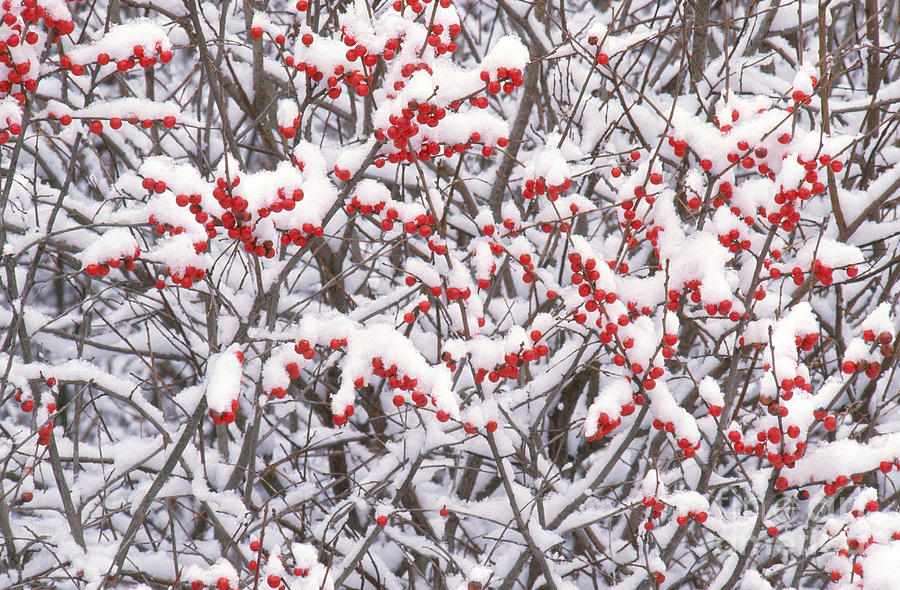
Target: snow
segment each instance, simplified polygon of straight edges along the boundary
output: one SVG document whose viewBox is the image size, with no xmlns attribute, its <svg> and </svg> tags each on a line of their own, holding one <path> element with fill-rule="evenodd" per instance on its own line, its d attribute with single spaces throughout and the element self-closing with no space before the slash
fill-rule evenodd
<svg viewBox="0 0 900 590">
<path fill-rule="evenodd" d="M 892 334 L 896 334 L 895 322 L 892 316 L 892 308 L 890 304 L 886 302 L 882 302 L 864 319 L 860 326 L 862 331 L 871 330 L 877 335 L 882 332 L 887 332 Z"/>
<path fill-rule="evenodd" d="M 723 407 L 724 405 L 724 397 L 716 380 L 711 377 L 707 376 L 700 381 L 698 388 L 698 393 L 707 405 Z"/>
<path fill-rule="evenodd" d="M 896 581 L 900 575 L 900 543 L 894 542 L 887 545 L 877 545 L 871 548 L 862 560 L 863 568 L 865 574 L 864 589 L 869 590 L 889 590 L 896 587 Z"/>
<path fill-rule="evenodd" d="M 833 481 L 840 475 L 850 475 L 878 469 L 881 461 L 894 461 L 900 457 L 900 434 L 892 433 L 872 437 L 866 444 L 850 439 L 838 440 L 833 442 L 821 443 L 808 450 L 805 456 L 798 460 L 794 469 L 782 473 L 792 485 L 803 485 L 816 481 Z"/>
<path fill-rule="evenodd" d="M 121 258 L 127 256 L 134 256 L 138 249 L 138 245 L 131 232 L 124 228 L 114 228 L 105 232 L 80 253 L 79 257 L 84 267 L 90 264 L 104 263 L 111 259 Z"/>
<path fill-rule="evenodd" d="M 96 61 L 99 54 L 105 53 L 113 60 L 127 59 L 132 56 L 134 47 L 141 46 L 147 55 L 156 55 L 158 46 L 160 51 L 166 51 L 171 50 L 172 46 L 163 27 L 150 19 L 143 18 L 112 26 L 101 36 L 89 45 L 82 45 L 71 50 L 67 53 L 74 63 L 83 64 Z"/>
<path fill-rule="evenodd" d="M 654 418 L 660 420 L 664 423 L 673 422 L 676 437 L 685 439 L 693 445 L 700 441 L 700 433 L 696 421 L 690 413 L 678 405 L 665 382 L 658 382 L 655 388 L 646 392 L 647 396 L 651 403 L 651 412 Z"/>
<path fill-rule="evenodd" d="M 751 569 L 744 572 L 741 582 L 740 590 L 772 590 L 773 586 L 765 580 L 760 573 Z M 729 571 L 729 568 L 725 568 L 725 571 Z"/>
<path fill-rule="evenodd" d="M 241 392 L 241 385 L 243 374 L 241 363 L 235 353 L 240 349 L 236 343 L 221 352 L 211 355 L 207 362 L 206 398 L 208 404 L 211 409 L 221 413 L 231 410 L 231 401 L 237 399 Z"/>
<path fill-rule="evenodd" d="M 197 254 L 194 247 L 195 242 L 193 238 L 187 234 L 179 234 L 169 238 L 160 245 L 147 252 L 143 257 L 149 260 L 165 264 L 176 273 L 183 273 L 186 268 L 190 267 L 207 270 L 212 264 L 212 258 L 207 254 Z"/>
</svg>

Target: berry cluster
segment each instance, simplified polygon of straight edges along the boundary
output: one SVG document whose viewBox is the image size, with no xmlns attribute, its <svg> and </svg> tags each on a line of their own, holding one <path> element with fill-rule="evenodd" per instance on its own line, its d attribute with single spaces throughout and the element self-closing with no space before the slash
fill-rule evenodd
<svg viewBox="0 0 900 590">
<path fill-rule="evenodd" d="M 486 85 L 487 92 L 492 95 L 498 95 L 501 91 L 506 94 L 511 94 L 516 88 L 521 87 L 524 83 L 524 79 L 522 71 L 518 68 L 507 68 L 501 66 L 492 71 L 484 70 L 480 73 L 480 78 Z"/>
<path fill-rule="evenodd" d="M 191 288 L 195 281 L 203 279 L 206 275 L 206 270 L 188 265 L 179 270 L 168 267 L 166 269 L 166 275 L 171 278 L 174 284 L 183 288 Z M 161 290 L 165 288 L 167 282 L 163 279 L 158 279 L 156 283 L 156 288 Z"/>
<path fill-rule="evenodd" d="M 791 98 L 796 103 L 806 105 L 810 104 L 811 100 L 811 94 L 800 88 L 796 88 L 792 91 Z M 809 78 L 811 85 L 811 90 L 814 91 L 819 82 L 816 76 L 810 76 Z M 791 111 L 794 107 L 788 107 Z"/>
<path fill-rule="evenodd" d="M 85 272 L 90 276 L 105 276 L 109 274 L 111 268 L 120 268 L 124 271 L 130 271 L 134 269 L 134 261 L 140 257 L 141 251 L 138 247 L 132 255 L 127 255 L 114 258 L 110 258 L 104 262 L 89 264 L 85 267 Z"/>
<path fill-rule="evenodd" d="M 232 584 L 228 577 L 221 576 L 217 579 L 213 587 L 217 590 L 237 590 L 238 586 Z M 191 590 L 204 590 L 206 587 L 206 583 L 202 580 L 197 579 L 191 582 Z"/>
<path fill-rule="evenodd" d="M 408 7 L 413 13 L 418 15 L 424 11 L 425 7 L 424 5 L 430 4 L 432 0 L 394 0 L 391 6 L 397 12 L 402 13 Z M 438 0 L 439 5 L 443 8 L 448 8 L 451 4 L 451 0 Z"/>
<path fill-rule="evenodd" d="M 454 23 L 446 27 L 442 24 L 438 23 L 434 23 L 431 27 L 427 41 L 429 46 L 433 47 L 436 54 L 441 55 L 455 52 L 458 47 L 454 39 L 461 34 L 461 28 L 459 24 Z"/>
<path fill-rule="evenodd" d="M 759 207 L 759 214 L 771 224 L 779 224 L 784 231 L 792 231 L 801 218 L 799 207 L 813 196 L 824 193 L 826 186 L 820 179 L 819 174 L 822 170 L 838 172 L 843 168 L 843 164 L 837 160 L 832 160 L 829 155 L 823 154 L 819 158 L 806 161 L 801 156 L 797 155 L 797 162 L 804 167 L 806 171 L 799 187 L 795 189 L 785 189 L 783 186 L 773 199 L 780 207 L 776 210 L 769 210 L 764 207 Z M 774 172 L 769 171 L 770 178 L 774 179 Z M 808 188 L 803 184 L 809 184 Z"/>
<path fill-rule="evenodd" d="M 3 0 L 0 18 L 0 64 L 5 65 L 5 71 L 0 83 L 0 98 L 12 95 L 20 105 L 26 102 L 26 93 L 34 92 L 37 88 L 37 78 L 39 71 L 37 64 L 31 62 L 29 52 L 19 50 L 24 46 L 34 47 L 43 42 L 56 44 L 62 36 L 72 33 L 75 27 L 73 21 L 54 18 L 51 13 L 59 14 L 55 5 L 49 10 L 36 0 L 25 0 L 21 2 L 9 0 Z M 42 20 L 44 31 L 37 29 Z"/>
<path fill-rule="evenodd" d="M 22 412 L 28 413 L 32 411 L 35 407 L 34 400 L 30 398 L 23 399 L 23 393 L 21 390 L 17 390 L 14 395 L 15 400 L 20 404 L 20 408 Z"/>
<path fill-rule="evenodd" d="M 473 368 L 475 383 L 483 383 L 486 379 L 492 383 L 496 383 L 503 379 L 514 380 L 519 378 L 521 372 L 528 364 L 539 360 L 549 354 L 549 347 L 543 343 L 538 344 L 542 337 L 541 331 L 533 330 L 530 336 L 535 345 L 529 348 L 525 346 L 520 352 L 509 352 L 504 357 L 504 362 L 491 368 L 481 367 Z"/>
<path fill-rule="evenodd" d="M 38 432 L 38 445 L 45 446 L 49 444 L 54 422 L 49 417 L 46 422 L 41 427 Z M 49 415 L 56 411 L 56 405 L 50 402 L 47 406 L 47 411 Z"/>
<path fill-rule="evenodd" d="M 879 333 L 876 340 L 875 332 L 871 329 L 863 330 L 863 341 L 870 346 L 871 351 L 868 358 L 859 358 L 852 360 L 845 358 L 841 365 L 841 369 L 843 373 L 850 375 L 858 372 L 863 374 L 871 380 L 877 379 L 881 374 L 882 365 L 880 361 L 872 359 L 875 353 L 881 354 L 883 359 L 888 360 L 894 354 L 893 340 L 894 336 L 890 332 L 884 331 Z"/>
<path fill-rule="evenodd" d="M 537 178 L 529 179 L 525 181 L 522 193 L 523 198 L 528 199 L 532 199 L 537 195 L 542 195 L 546 194 L 550 201 L 556 201 L 559 197 L 561 192 L 571 188 L 571 181 L 567 176 L 563 182 L 557 185 L 552 185 L 547 183 L 544 177 Z"/>
<path fill-rule="evenodd" d="M 447 109 L 428 102 L 410 101 L 399 113 L 390 115 L 388 119 L 390 125 L 375 130 L 376 139 L 380 141 L 389 141 L 390 150 L 385 158 L 378 158 L 375 162 L 376 167 L 383 167 L 386 163 L 413 162 L 417 160 L 426 161 L 440 156 L 449 157 L 456 153 L 462 153 L 472 148 L 476 144 L 482 144 L 481 153 L 486 157 L 493 155 L 493 147 L 484 141 L 478 130 L 471 133 L 466 143 L 443 144 L 435 139 L 430 139 L 423 127 L 434 128 L 447 116 Z M 473 105 L 486 109 L 487 99 L 483 97 L 472 97 Z M 508 139 L 501 137 L 496 140 L 496 145 L 504 149 L 508 144 Z M 459 103 L 454 103 L 448 106 L 454 111 L 459 109 Z M 416 148 L 413 139 L 420 147 Z M 484 105 L 479 100 L 484 98 Z"/>
<path fill-rule="evenodd" d="M 46 403 L 46 420 L 42 419 L 43 412 L 38 413 L 38 420 L 44 422 L 38 431 L 38 445 L 45 446 L 49 444 L 54 424 L 52 416 L 58 408 L 54 402 Z M 31 413 L 35 408 L 35 401 L 32 397 L 24 398 L 22 390 L 16 390 L 14 397 L 15 401 L 19 403 L 20 410 L 25 413 Z M 57 383 L 56 377 L 49 377 L 45 381 L 46 387 L 53 388 Z"/>
<path fill-rule="evenodd" d="M 309 577 L 310 572 L 310 568 L 297 565 L 292 567 L 284 564 L 282 554 L 272 554 L 261 546 L 261 543 L 257 540 L 252 540 L 249 545 L 250 551 L 256 554 L 255 558 L 250 560 L 247 566 L 250 571 L 255 572 L 259 570 L 262 563 L 265 562 L 271 571 L 283 572 L 285 569 L 292 572 L 296 576 L 303 578 Z M 280 573 L 270 573 L 265 579 L 268 587 L 273 589 L 286 588 L 285 581 Z"/>
<path fill-rule="evenodd" d="M 620 406 L 619 412 L 619 416 L 611 417 L 607 412 L 601 412 L 598 417 L 596 425 L 597 433 L 584 437 L 588 441 L 594 441 L 599 440 L 613 432 L 617 427 L 621 425 L 622 418 L 631 415 L 635 410 L 635 405 L 641 405 L 645 402 L 642 396 L 633 394 L 633 403 L 627 403 Z"/>
<path fill-rule="evenodd" d="M 894 337 L 889 331 L 881 331 L 877 336 L 877 344 L 879 347 L 880 354 L 885 357 L 893 355 L 894 349 L 892 344 Z M 872 343 L 876 342 L 876 335 L 874 330 L 870 329 L 864 329 L 862 335 L 863 340 L 868 343 Z"/>
<path fill-rule="evenodd" d="M 673 508 L 676 514 L 676 521 L 679 526 L 687 526 L 689 519 L 694 520 L 701 524 L 705 523 L 708 518 L 708 514 L 705 510 L 689 511 L 685 513 L 675 506 L 670 506 L 665 502 L 656 497 L 646 496 L 642 500 L 643 505 L 651 510 L 647 520 L 644 524 L 645 530 L 650 531 L 654 530 L 655 526 L 653 520 L 661 517 L 663 510 L 669 507 Z"/>
<path fill-rule="evenodd" d="M 610 58 L 608 54 L 599 50 L 601 49 L 598 46 L 598 51 L 596 57 L 596 61 L 599 65 L 604 66 L 608 66 Z M 587 40 L 590 46 L 597 46 L 601 44 L 603 40 L 596 35 L 590 35 Z"/>
<path fill-rule="evenodd" d="M 177 122 L 177 118 L 173 115 L 168 115 L 157 119 L 151 118 L 140 118 L 136 116 L 131 116 L 124 119 L 119 117 L 112 117 L 107 120 L 110 128 L 114 130 L 120 129 L 123 125 L 123 121 L 128 122 L 134 126 L 140 126 L 145 129 L 149 129 L 159 122 L 164 128 L 169 129 L 173 128 Z M 101 134 L 104 129 L 104 120 L 98 119 L 90 119 L 84 118 L 89 121 L 88 127 L 91 132 L 95 134 Z M 67 114 L 59 117 L 58 119 L 61 125 L 66 126 L 70 124 L 74 118 Z M 49 117 L 54 118 L 54 114 L 50 112 Z"/>
<path fill-rule="evenodd" d="M 299 126 L 301 122 L 301 117 L 298 113 L 293 119 L 289 125 L 279 125 L 279 133 L 284 137 L 288 139 L 293 139 L 296 135 L 296 131 Z"/>
<path fill-rule="evenodd" d="M 681 437 L 677 439 L 677 445 L 686 458 L 692 458 L 700 446 L 700 442 L 691 442 L 687 437 Z M 670 434 L 677 434 L 675 422 L 670 420 L 664 421 L 656 417 L 652 423 L 653 428 L 659 431 L 664 431 Z M 645 389 L 646 387 L 646 380 L 645 381 Z"/>
<path fill-rule="evenodd" d="M 167 63 L 174 57 L 171 51 L 163 47 L 162 43 L 158 42 L 149 49 L 143 45 L 134 45 L 131 54 L 115 61 L 116 69 L 120 72 L 124 73 L 138 66 L 145 69 L 154 67 L 158 62 Z M 75 63 L 69 55 L 64 54 L 60 58 L 60 67 L 76 76 L 85 75 L 87 64 Z M 96 56 L 96 64 L 101 67 L 110 64 L 113 60 L 108 53 L 102 52 Z"/>
<path fill-rule="evenodd" d="M 239 409 L 239 403 L 237 399 L 231 401 L 230 410 L 223 412 L 218 412 L 212 409 L 209 409 L 209 415 L 215 425 L 230 424 L 234 422 L 236 418 L 236 415 Z"/>
</svg>

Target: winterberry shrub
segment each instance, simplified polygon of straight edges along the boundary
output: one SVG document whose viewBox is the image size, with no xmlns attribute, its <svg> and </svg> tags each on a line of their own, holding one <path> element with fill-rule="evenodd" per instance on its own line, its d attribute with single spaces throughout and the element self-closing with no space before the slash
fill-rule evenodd
<svg viewBox="0 0 900 590">
<path fill-rule="evenodd" d="M 900 378 L 897 374 L 900 289 L 900 4 L 887 0 L 824 2 L 397 0 L 227 2 L 3 0 L 0 6 L 0 335 L 0 588 L 320 589 L 325 588 L 552 589 L 575 588 L 895 588 L 900 577 Z"/>
</svg>

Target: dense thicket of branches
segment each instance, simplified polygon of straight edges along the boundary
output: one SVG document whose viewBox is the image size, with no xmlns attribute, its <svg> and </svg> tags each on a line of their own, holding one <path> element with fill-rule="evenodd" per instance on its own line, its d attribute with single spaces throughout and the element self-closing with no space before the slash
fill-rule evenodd
<svg viewBox="0 0 900 590">
<path fill-rule="evenodd" d="M 350 1 L 4 0 L 0 25 L 0 285 L 0 586 L 15 588 L 148 586 L 154 588 L 609 588 L 892 588 L 900 575 L 900 428 L 895 317 L 900 296 L 900 8 L 895 0 Z"/>
</svg>

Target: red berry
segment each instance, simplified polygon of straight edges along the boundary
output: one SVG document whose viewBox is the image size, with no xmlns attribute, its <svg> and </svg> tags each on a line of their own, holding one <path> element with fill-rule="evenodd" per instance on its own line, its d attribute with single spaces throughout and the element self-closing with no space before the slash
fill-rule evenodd
<svg viewBox="0 0 900 590">
<path fill-rule="evenodd" d="M 377 524 L 381 527 L 385 527 L 388 523 L 388 517 L 384 515 L 380 516 L 378 516 L 376 520 Z"/>
</svg>

